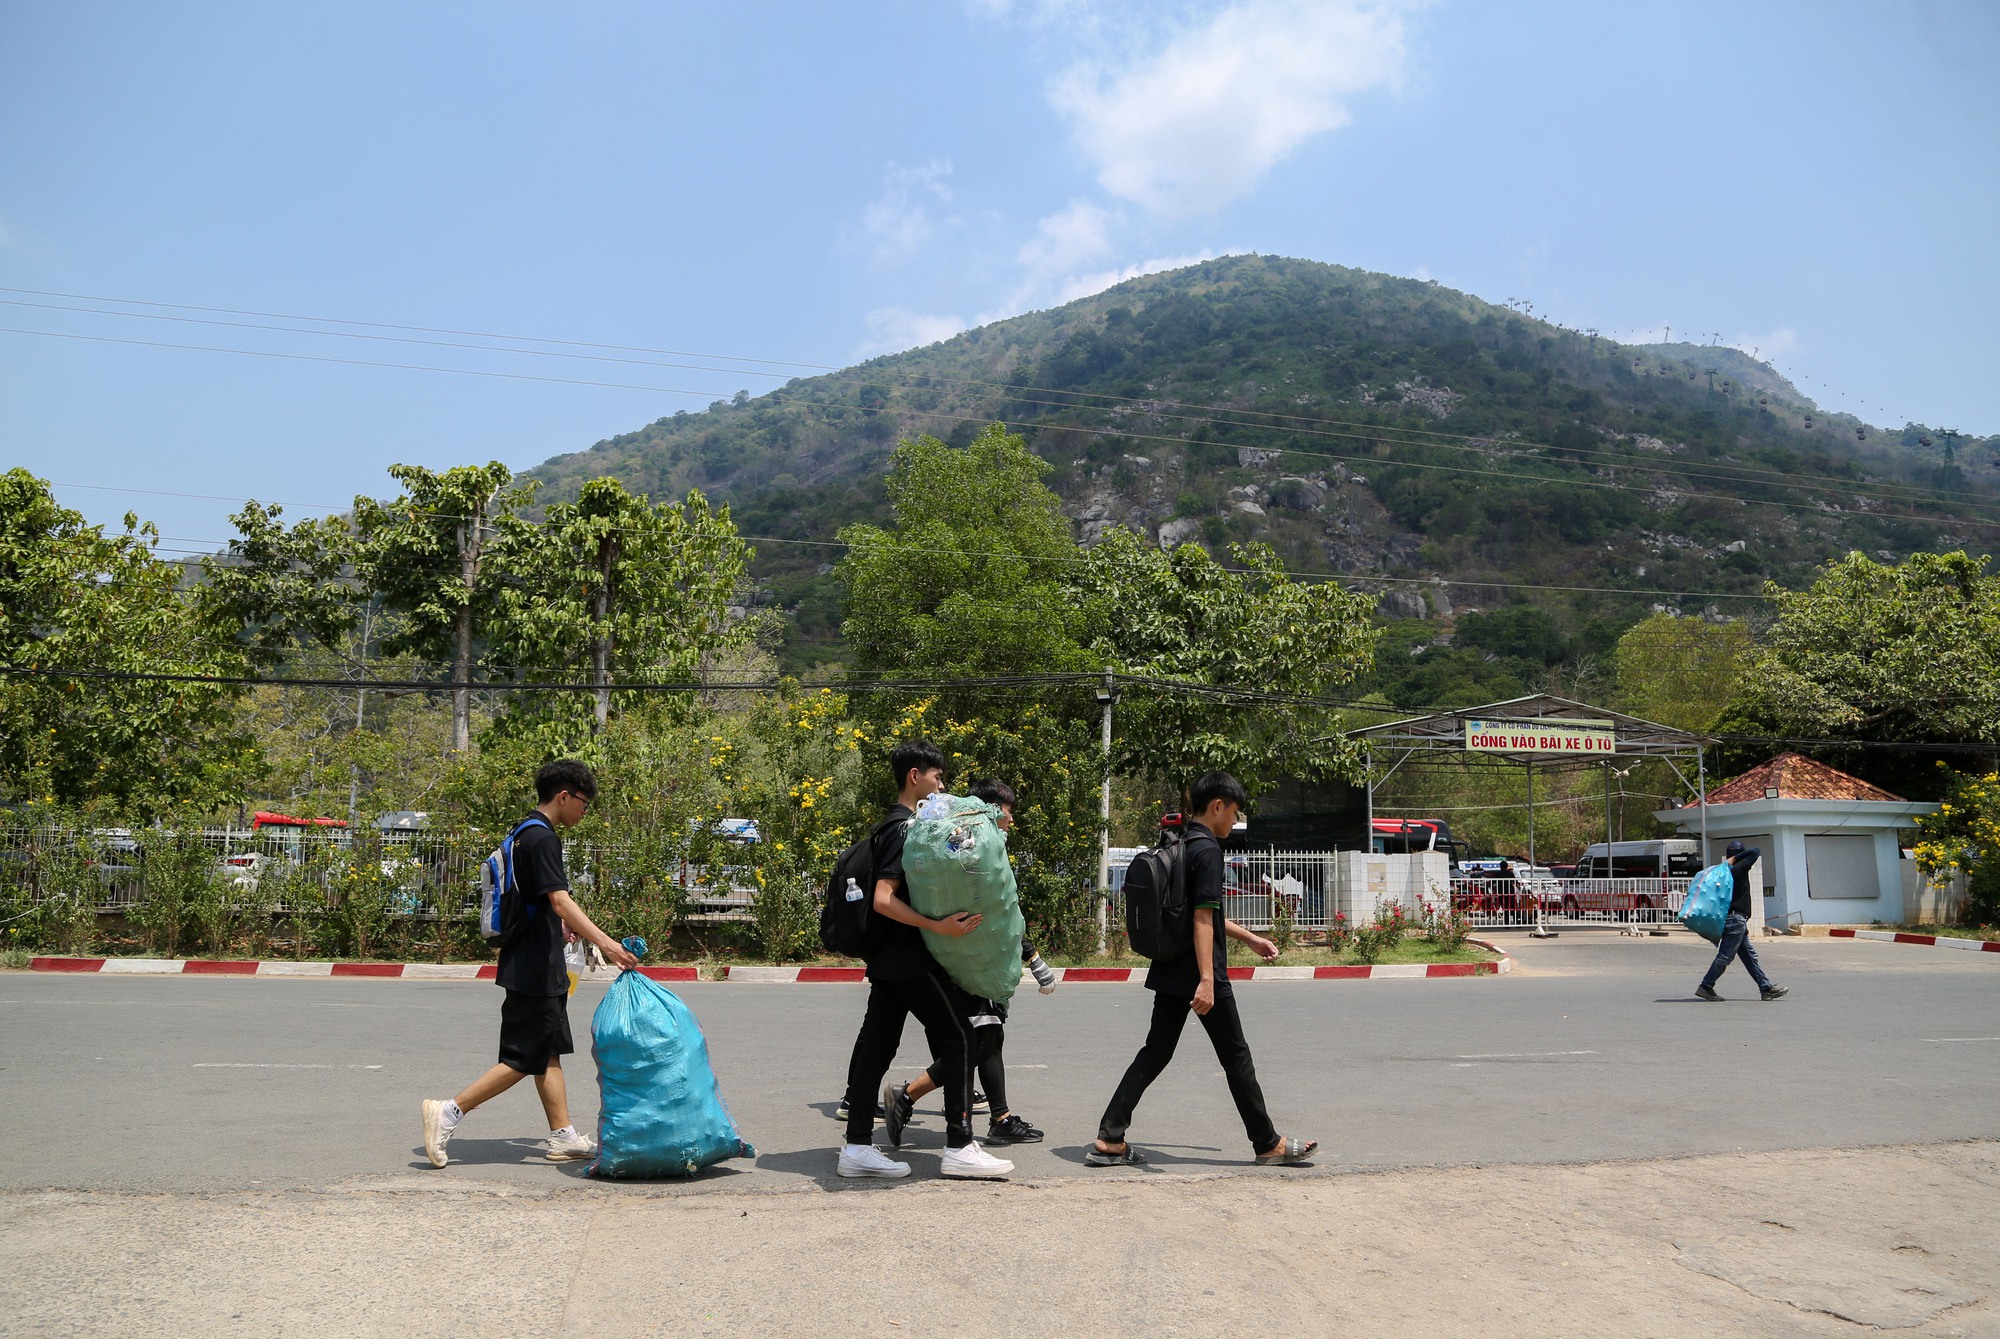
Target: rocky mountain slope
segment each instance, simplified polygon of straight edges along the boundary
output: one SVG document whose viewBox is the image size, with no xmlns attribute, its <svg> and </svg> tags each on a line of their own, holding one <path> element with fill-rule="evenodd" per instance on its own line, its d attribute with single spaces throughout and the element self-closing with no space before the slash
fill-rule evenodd
<svg viewBox="0 0 2000 1339">
<path fill-rule="evenodd" d="M 1448 652 L 1469 611 L 1519 631 L 1505 651 L 1453 652 L 1473 679 L 1501 660 L 1508 680 L 1599 653 L 1622 627 L 1656 607 L 1743 617 L 1764 580 L 1801 581 L 1816 563 L 1853 548 L 1892 558 L 1923 548 L 1992 550 L 2000 515 L 2000 443 L 1908 427 L 1888 431 L 1823 411 L 1771 368 L 1734 349 L 1681 344 L 1630 346 L 1559 327 L 1433 284 L 1304 261 L 1241 255 L 1131 281 L 1076 303 L 995 323 L 943 342 L 659 421 L 533 470 L 559 498 L 599 473 L 659 495 L 697 486 L 733 505 L 744 532 L 758 538 L 759 600 L 789 610 L 788 668 L 838 656 L 838 594 L 830 574 L 838 526 L 883 514 L 880 476 L 896 441 L 921 431 L 959 442 L 998 419 L 1030 439 L 1086 544 L 1114 524 L 1135 527 L 1163 544 L 1267 541 L 1296 572 L 1344 575 L 1379 593 L 1401 657 Z"/>
</svg>

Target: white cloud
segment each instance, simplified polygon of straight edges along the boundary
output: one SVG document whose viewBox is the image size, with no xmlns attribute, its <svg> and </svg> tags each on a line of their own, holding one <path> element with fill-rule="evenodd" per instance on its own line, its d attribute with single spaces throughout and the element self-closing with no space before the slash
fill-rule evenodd
<svg viewBox="0 0 2000 1339">
<path fill-rule="evenodd" d="M 948 216 L 940 220 L 935 211 L 953 200 L 948 180 L 953 168 L 948 159 L 936 158 L 909 168 L 891 162 L 885 170 L 883 192 L 862 210 L 861 233 L 875 263 L 889 263 L 919 252 L 939 230 L 957 221 Z"/>
<path fill-rule="evenodd" d="M 1086 201 L 1077 201 L 1039 220 L 1035 236 L 1021 246 L 1017 254 L 1028 287 L 1039 287 L 1055 277 L 1073 271 L 1079 266 L 1098 260 L 1111 251 L 1114 217 L 1104 208 Z"/>
<path fill-rule="evenodd" d="M 929 345 L 947 339 L 969 327 L 961 316 L 923 313 L 904 307 L 891 306 L 870 311 L 863 319 L 866 334 L 852 356 L 867 358 Z"/>
<path fill-rule="evenodd" d="M 1786 326 L 1760 334 L 1739 333 L 1727 342 L 1742 351 L 1751 354 L 1760 361 L 1769 362 L 1795 351 L 1800 345 L 1795 327 Z"/>
<path fill-rule="evenodd" d="M 1106 191 L 1163 216 L 1184 216 L 1210 212 L 1252 189 L 1263 174 L 1311 137 L 1349 123 L 1348 98 L 1371 89 L 1397 86 L 1406 61 L 1401 5 L 1303 0 L 1242 0 L 1175 34 L 1162 48 L 1124 63 L 1086 60 L 1057 77 L 1049 93 L 1052 105 L 1071 120 L 1078 143 L 1098 166 L 1098 181 Z"/>
<path fill-rule="evenodd" d="M 1221 255 L 1239 254 L 1233 251 L 1216 252 L 1205 249 L 1196 254 L 1148 259 L 1117 268 L 1068 277 L 1056 292 L 1051 305 L 1060 305 L 1092 295 L 1133 278 L 1194 265 Z"/>
</svg>

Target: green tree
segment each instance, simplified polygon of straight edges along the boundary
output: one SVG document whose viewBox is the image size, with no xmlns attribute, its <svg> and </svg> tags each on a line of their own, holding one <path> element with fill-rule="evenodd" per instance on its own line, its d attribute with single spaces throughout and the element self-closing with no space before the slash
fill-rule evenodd
<svg viewBox="0 0 2000 1339">
<path fill-rule="evenodd" d="M 258 667 L 270 667 L 303 643 L 338 648 L 356 620 L 358 590 L 349 568 L 354 556 L 352 528 L 343 517 L 305 518 L 287 529 L 279 506 L 266 507 L 252 500 L 231 519 L 237 533 L 222 556 L 203 557 L 200 599 L 205 611 L 220 623 L 237 625 L 249 659 Z"/>
<path fill-rule="evenodd" d="M 1618 709 L 1666 725 L 1697 732 L 1710 730 L 1726 704 L 1735 696 L 1750 645 L 1749 629 L 1742 622 L 1712 623 L 1700 618 L 1656 613 L 1631 627 L 1620 639 L 1614 652 Z"/>
<path fill-rule="evenodd" d="M 139 818 L 176 805 L 211 807 L 236 796 L 255 755 L 231 718 L 237 687 L 204 679 L 243 676 L 249 669 L 232 627 L 222 625 L 188 594 L 182 567 L 156 555 L 157 531 L 128 513 L 123 533 L 110 534 L 56 503 L 47 483 L 18 468 L 0 475 L 0 662 L 15 671 L 0 677 L 0 784 L 19 797 L 122 805 Z M 182 680 L 69 677 L 65 674 L 161 674 L 190 676 Z"/>
<path fill-rule="evenodd" d="M 1767 586 L 1776 604 L 1776 620 L 1744 669 L 1741 692 L 1719 725 L 1742 732 L 1902 743 L 2000 743 L 2000 578 L 1988 573 L 1986 560 L 1955 553 L 1918 553 L 1891 567 L 1854 552 L 1826 566 L 1810 589 L 1795 592 Z M 1940 782 L 1932 762 L 1916 751 L 1861 750 L 1840 764 L 1913 797 L 1934 792 Z"/>
<path fill-rule="evenodd" d="M 510 486 L 511 472 L 497 461 L 483 466 L 462 466 L 439 472 L 412 465 L 393 465 L 388 472 L 404 486 L 405 493 L 389 503 L 357 495 L 354 519 L 359 538 L 358 565 L 363 578 L 405 622 L 384 646 L 391 654 L 410 653 L 430 660 L 449 661 L 453 684 L 469 685 L 484 622 L 497 605 L 500 576 L 486 560 L 497 522 L 511 517 L 532 500 L 534 482 Z M 469 687 L 453 688 L 453 752 L 465 754 L 471 745 L 471 695 Z"/>
<path fill-rule="evenodd" d="M 896 528 L 852 525 L 839 532 L 850 551 L 836 568 L 848 591 L 844 629 L 861 672 L 906 676 L 972 677 L 1089 671 L 1103 664 L 1083 646 L 1081 613 L 1069 587 L 1081 557 L 1058 497 L 1040 481 L 1048 465 L 1029 453 L 1023 440 L 995 423 L 962 450 L 927 435 L 906 441 L 894 451 L 887 486 Z M 949 709 L 990 714 L 997 706 L 991 693 L 955 694 L 946 689 L 944 700 Z"/>
<path fill-rule="evenodd" d="M 532 720 L 553 726 L 552 747 L 569 750 L 604 728 L 614 709 L 613 682 L 692 680 L 708 656 L 743 645 L 748 631 L 728 610 L 752 553 L 738 536 L 727 507 L 716 510 L 698 490 L 679 502 L 654 504 L 609 478 L 585 482 L 576 501 L 552 506 L 540 526 L 516 516 L 501 521 L 491 556 L 507 572 L 488 637 L 495 660 L 517 668 L 528 682 L 587 680 L 599 686 L 591 701 L 567 693 L 531 701 L 517 694 L 505 713 L 518 725 Z"/>
<path fill-rule="evenodd" d="M 1090 631 L 1092 651 L 1121 673 L 1159 682 L 1126 690 L 1117 708 L 1114 763 L 1120 771 L 1151 773 L 1183 787 L 1206 770 L 1227 769 L 1251 785 L 1285 774 L 1307 780 L 1356 777 L 1359 753 L 1340 734 L 1341 720 L 1333 709 L 1306 702 L 1245 699 L 1204 690 L 1234 689 L 1294 699 L 1324 696 L 1369 668 L 1378 631 L 1371 623 L 1374 599 L 1327 582 L 1303 583 L 1288 579 L 1276 554 L 1264 545 L 1231 546 L 1232 569 L 1193 544 L 1165 553 L 1130 530 L 1114 529 L 1093 549 L 1076 577 L 1075 601 Z"/>
</svg>

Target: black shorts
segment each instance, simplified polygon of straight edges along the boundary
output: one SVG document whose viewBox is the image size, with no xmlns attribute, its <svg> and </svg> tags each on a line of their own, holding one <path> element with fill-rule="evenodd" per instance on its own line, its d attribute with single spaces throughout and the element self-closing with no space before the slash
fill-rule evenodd
<svg viewBox="0 0 2000 1339">
<path fill-rule="evenodd" d="M 567 1012 L 567 994 L 547 996 L 525 994 L 507 990 L 502 1003 L 498 1062 L 523 1074 L 539 1076 L 545 1073 L 552 1058 L 573 1053 L 573 1045 Z"/>
</svg>

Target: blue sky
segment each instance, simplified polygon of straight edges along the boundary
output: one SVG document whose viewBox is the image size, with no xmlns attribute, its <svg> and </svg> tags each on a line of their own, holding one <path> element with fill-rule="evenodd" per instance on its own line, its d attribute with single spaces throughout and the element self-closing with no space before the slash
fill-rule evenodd
<svg viewBox="0 0 2000 1339">
<path fill-rule="evenodd" d="M 2000 433 L 2000 64 L 2000 6 L 1983 3 L 1310 3 L 1305 0 L 962 0 L 861 5 L 125 4 L 0 0 L 0 286 L 118 301 L 1 294 L 0 465 L 27 464 L 94 520 L 136 509 L 186 548 L 220 542 L 234 503 L 158 492 L 342 506 L 358 491 L 389 492 L 386 465 L 500 459 L 518 468 L 801 368 L 659 356 L 726 371 L 619 364 L 441 345 L 495 342 L 381 327 L 423 327 L 833 366 L 1088 292 L 1123 275 L 1235 250 L 1285 254 L 1422 277 L 1625 337 L 1718 338 L 1770 356 L 1822 402 L 1882 422 Z M 369 322 L 301 334 L 242 327 L 297 323 L 191 307 Z M 639 390 L 354 364 L 394 363 L 647 387 Z M 261 357 L 111 341 L 259 350 Z"/>
</svg>

